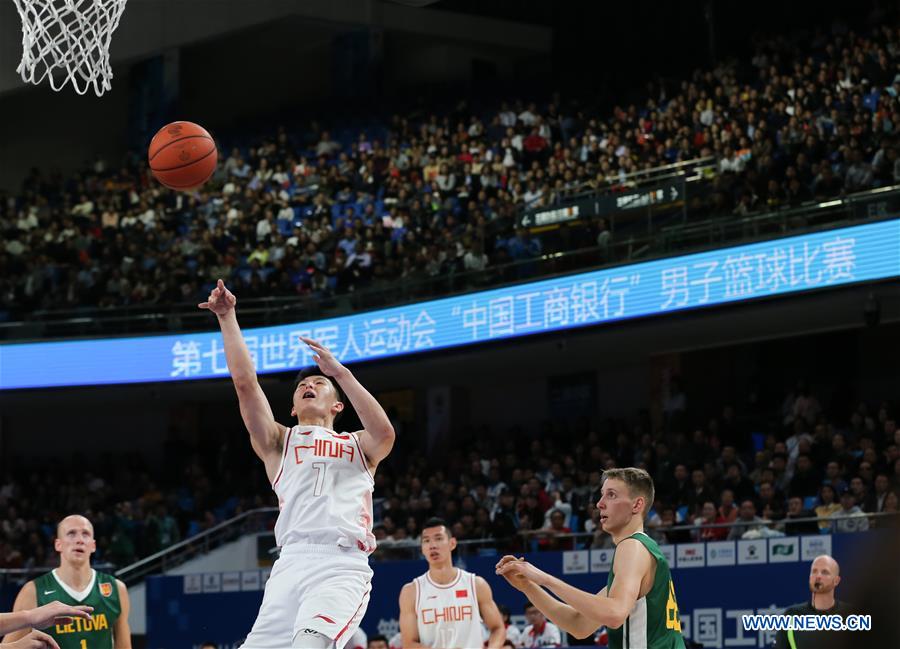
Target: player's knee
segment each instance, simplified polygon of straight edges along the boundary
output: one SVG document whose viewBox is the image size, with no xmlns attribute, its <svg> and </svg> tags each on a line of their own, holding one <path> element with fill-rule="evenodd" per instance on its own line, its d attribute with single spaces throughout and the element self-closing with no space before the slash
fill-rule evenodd
<svg viewBox="0 0 900 649">
<path fill-rule="evenodd" d="M 336 646 L 334 640 L 316 630 L 307 628 L 299 631 L 295 636 L 292 643 L 292 648 L 313 649 L 331 649 Z"/>
</svg>

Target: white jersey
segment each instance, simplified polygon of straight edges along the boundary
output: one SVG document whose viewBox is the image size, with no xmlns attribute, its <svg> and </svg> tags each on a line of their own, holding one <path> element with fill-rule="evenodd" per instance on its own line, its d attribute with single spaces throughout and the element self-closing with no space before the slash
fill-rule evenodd
<svg viewBox="0 0 900 649">
<path fill-rule="evenodd" d="M 527 625 L 520 637 L 520 647 L 531 648 L 560 647 L 562 643 L 560 630 L 557 626 L 547 620 L 542 628 L 536 628 L 532 625 Z"/>
<path fill-rule="evenodd" d="M 514 624 L 507 624 L 506 627 L 506 640 L 509 640 L 515 647 L 519 647 L 521 642 L 522 632 L 520 628 Z"/>
<path fill-rule="evenodd" d="M 272 486 L 278 498 L 280 512 L 275 527 L 276 544 L 281 547 L 296 543 L 323 545 L 335 545 L 346 548 L 355 547 L 368 554 L 374 551 L 376 544 L 372 529 L 372 496 L 374 489 L 374 481 L 355 433 L 337 433 L 323 427 L 304 425 L 294 427 L 286 432 L 283 445 L 282 462 Z"/>
<path fill-rule="evenodd" d="M 477 600 L 475 575 L 457 568 L 457 578 L 448 584 L 440 585 L 432 581 L 428 573 L 416 578 L 414 582 L 416 587 L 416 611 L 419 639 L 420 643 L 426 646 L 447 649 L 479 649 L 483 646 L 482 631 L 482 621 Z"/>
</svg>

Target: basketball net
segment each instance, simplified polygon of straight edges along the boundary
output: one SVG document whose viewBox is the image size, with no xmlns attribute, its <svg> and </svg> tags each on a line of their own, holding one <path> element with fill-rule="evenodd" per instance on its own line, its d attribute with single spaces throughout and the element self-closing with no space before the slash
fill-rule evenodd
<svg viewBox="0 0 900 649">
<path fill-rule="evenodd" d="M 69 81 L 79 95 L 85 95 L 92 86 L 98 97 L 111 88 L 112 71 L 109 61 L 109 47 L 112 34 L 117 27 L 127 0 L 14 0 L 22 22 L 23 55 L 17 70 L 25 83 L 40 84 L 46 77 L 54 91 L 60 91 Z"/>
</svg>

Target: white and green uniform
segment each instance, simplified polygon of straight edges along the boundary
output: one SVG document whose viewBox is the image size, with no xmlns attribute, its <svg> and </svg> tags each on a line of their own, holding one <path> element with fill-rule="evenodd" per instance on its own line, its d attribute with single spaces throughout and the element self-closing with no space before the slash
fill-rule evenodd
<svg viewBox="0 0 900 649">
<path fill-rule="evenodd" d="M 685 649 L 675 594 L 669 566 L 657 543 L 643 532 L 638 532 L 627 538 L 638 540 L 653 557 L 656 561 L 655 577 L 650 591 L 644 596 L 638 599 L 621 628 L 608 628 L 609 649 Z M 611 568 L 607 583 L 607 593 L 611 592 L 614 580 L 614 573 Z"/>
</svg>

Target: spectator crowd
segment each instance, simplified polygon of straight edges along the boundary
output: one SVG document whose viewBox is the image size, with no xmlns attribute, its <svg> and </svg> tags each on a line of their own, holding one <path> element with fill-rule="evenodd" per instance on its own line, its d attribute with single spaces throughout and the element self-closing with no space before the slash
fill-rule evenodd
<svg viewBox="0 0 900 649">
<path fill-rule="evenodd" d="M 194 194 L 173 194 L 153 181 L 141 154 L 109 168 L 102 160 L 75 174 L 31 172 L 20 191 L 0 195 L 0 318 L 11 319 L 38 309 L 196 303 L 220 276 L 243 298 L 310 295 L 319 297 L 371 287 L 389 290 L 400 282 L 424 281 L 536 258 L 548 250 L 545 242 L 514 226 L 521 210 L 554 204 L 570 193 L 585 190 L 607 191 L 623 185 L 633 173 L 691 159 L 715 157 L 715 170 L 702 191 L 689 196 L 688 218 L 726 218 L 899 183 L 900 171 L 897 149 L 900 42 L 897 28 L 885 26 L 864 35 L 840 29 L 794 38 L 759 40 L 752 60 L 699 71 L 681 82 L 653 85 L 641 103 L 615 107 L 609 114 L 557 96 L 541 102 L 510 101 L 475 109 L 463 101 L 448 109 L 371 118 L 363 127 L 274 128 L 267 136 L 228 144 L 212 182 Z M 613 232 L 598 223 L 563 245 L 604 249 L 589 264 L 603 260 Z"/>
</svg>

